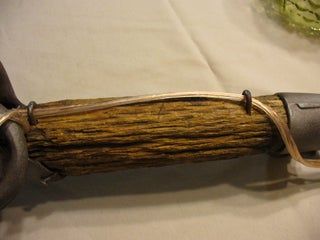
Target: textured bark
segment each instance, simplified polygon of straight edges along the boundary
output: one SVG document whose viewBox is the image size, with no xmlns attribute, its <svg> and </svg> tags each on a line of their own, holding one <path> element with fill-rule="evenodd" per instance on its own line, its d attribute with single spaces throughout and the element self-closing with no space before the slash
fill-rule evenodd
<svg viewBox="0 0 320 240">
<path fill-rule="evenodd" d="M 69 116 L 63 116 L 40 119 L 38 124 L 28 133 L 27 138 L 30 158 L 35 161 L 39 161 L 50 169 L 69 175 L 78 175 L 142 167 L 153 167 L 183 163 L 198 162 L 231 158 L 268 151 L 277 137 L 277 130 L 264 114 L 253 110 L 252 115 L 246 114 L 243 105 L 226 101 L 195 99 L 184 99 L 183 101 L 174 100 L 131 105 Z M 270 106 L 287 122 L 286 114 L 282 102 L 275 96 L 258 97 L 258 99 Z M 101 101 L 101 99 L 93 100 L 68 100 L 43 104 L 38 105 L 39 109 L 48 107 L 75 104 L 82 104 Z"/>
</svg>

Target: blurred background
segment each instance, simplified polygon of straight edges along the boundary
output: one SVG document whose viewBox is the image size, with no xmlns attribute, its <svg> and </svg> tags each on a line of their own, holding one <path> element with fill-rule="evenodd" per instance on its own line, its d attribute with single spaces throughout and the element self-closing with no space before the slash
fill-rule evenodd
<svg viewBox="0 0 320 240">
<path fill-rule="evenodd" d="M 167 92 L 204 90 L 241 93 L 243 89 L 250 89 L 254 95 L 272 94 L 281 91 L 304 92 L 320 92 L 320 44 L 315 36 L 307 36 L 282 22 L 272 6 L 249 0 L 210 1 L 172 0 L 69 1 L 2 0 L 0 4 L 0 58 L 6 69 L 19 98 L 26 103 L 32 100 L 43 102 L 65 99 L 123 96 Z M 70 177 L 46 187 L 31 180 L 10 206 L 0 213 L 0 239 L 169 239 L 318 239 L 320 234 L 318 226 L 319 220 L 320 183 L 316 181 L 305 181 L 294 179 L 287 174 L 285 160 L 272 158 L 266 155 L 231 160 L 153 169 L 144 169 L 79 177 Z"/>
</svg>

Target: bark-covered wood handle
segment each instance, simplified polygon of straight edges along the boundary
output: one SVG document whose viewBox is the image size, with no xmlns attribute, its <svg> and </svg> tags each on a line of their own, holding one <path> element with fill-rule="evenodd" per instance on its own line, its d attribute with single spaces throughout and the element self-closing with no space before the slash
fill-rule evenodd
<svg viewBox="0 0 320 240">
<path fill-rule="evenodd" d="M 265 114 L 253 109 L 252 115 L 248 115 L 242 104 L 221 100 L 191 99 L 183 99 L 181 100 L 169 100 L 123 106 L 81 114 L 51 117 L 40 119 L 38 123 L 27 135 L 27 139 L 30 158 L 43 164 L 52 170 L 68 175 L 78 175 L 143 167 L 153 167 L 184 163 L 190 163 L 233 158 L 258 153 L 267 152 L 278 138 L 277 130 Z M 287 122 L 287 116 L 282 102 L 276 95 L 259 97 L 257 99 L 274 109 L 281 118 Z M 97 99 L 93 100 L 67 100 L 37 105 L 38 112 L 48 107 L 95 103 L 106 99 Z"/>
</svg>

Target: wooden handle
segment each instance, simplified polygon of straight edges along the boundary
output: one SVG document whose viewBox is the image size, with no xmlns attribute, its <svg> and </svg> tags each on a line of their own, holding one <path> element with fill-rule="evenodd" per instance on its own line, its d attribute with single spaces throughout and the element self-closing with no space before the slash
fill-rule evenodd
<svg viewBox="0 0 320 240">
<path fill-rule="evenodd" d="M 221 100 L 185 99 L 181 100 L 170 100 L 116 107 L 109 109 L 68 116 L 61 116 L 39 119 L 39 123 L 27 134 L 27 138 L 30 158 L 43 164 L 51 169 L 67 175 L 78 175 L 127 169 L 143 167 L 153 167 L 184 163 L 198 162 L 233 158 L 268 151 L 277 137 L 277 130 L 264 114 L 253 109 L 251 117 L 245 111 L 243 105 Z M 265 96 L 256 98 L 274 109 L 283 119 L 287 121 L 286 113 L 281 100 L 276 96 Z M 38 110 L 53 106 L 62 106 L 93 103 L 107 100 L 105 99 L 89 100 L 67 100 L 37 105 Z"/>
</svg>

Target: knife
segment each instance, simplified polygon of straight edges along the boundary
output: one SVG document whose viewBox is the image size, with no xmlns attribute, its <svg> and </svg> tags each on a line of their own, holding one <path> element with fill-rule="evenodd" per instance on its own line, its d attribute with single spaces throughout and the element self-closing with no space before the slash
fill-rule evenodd
<svg viewBox="0 0 320 240">
<path fill-rule="evenodd" d="M 253 98 L 248 90 L 240 94 L 208 92 L 192 92 L 160 94 L 132 97 L 66 100 L 44 103 L 31 102 L 25 105 L 17 98 L 3 66 L 0 62 L 0 161 L 1 165 L 0 180 L 0 207 L 4 208 L 14 197 L 25 181 L 27 170 L 32 166 L 39 170 L 40 176 L 39 180 L 45 184 L 62 179 L 67 176 L 75 176 L 138 168 L 157 167 L 170 165 L 229 159 L 260 153 L 275 153 L 288 154 L 305 165 L 313 167 L 320 167 L 320 163 L 315 159 L 307 160 L 302 157 L 304 153 L 311 153 L 320 149 L 320 95 L 309 93 L 281 93 Z"/>
</svg>

